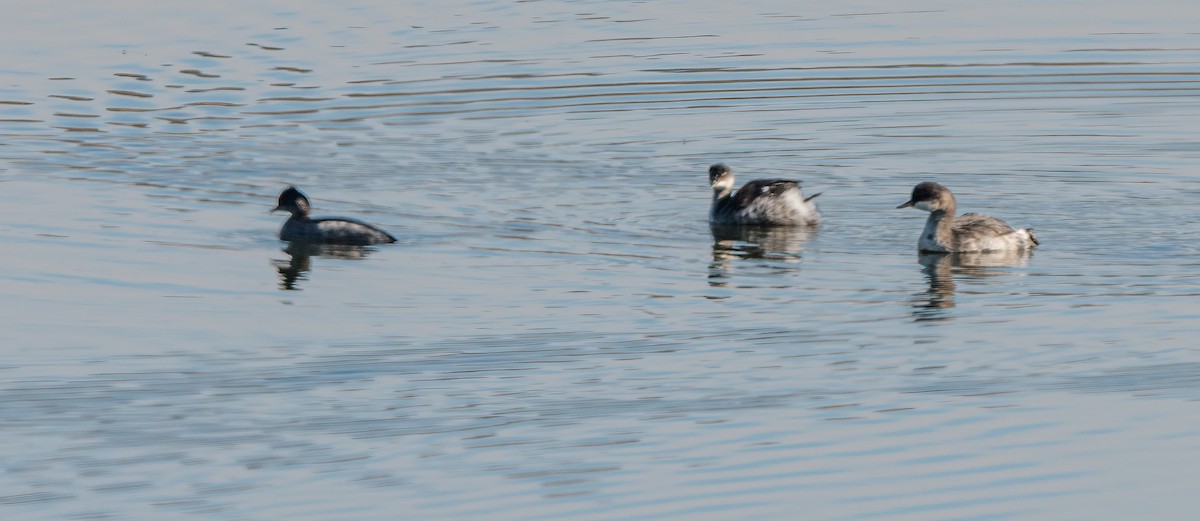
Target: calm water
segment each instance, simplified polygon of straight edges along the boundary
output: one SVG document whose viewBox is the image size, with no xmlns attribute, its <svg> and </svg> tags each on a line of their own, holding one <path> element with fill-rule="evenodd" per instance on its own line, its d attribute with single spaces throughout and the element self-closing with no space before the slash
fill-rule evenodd
<svg viewBox="0 0 1200 521">
<path fill-rule="evenodd" d="M 973 2 L 742 3 L 648 2 L 212 2 L 190 6 L 132 1 L 91 6 L 54 2 L 7 10 L 0 26 L 0 184 L 5 198 L 0 257 L 0 516 L 6 519 L 234 520 L 535 519 L 1194 519 L 1200 464 L 1200 231 L 1194 206 L 1200 193 L 1200 33 L 1184 2 L 1034 2 L 986 6 Z M 925 213 L 894 209 L 922 179 L 954 188 L 962 211 L 984 211 L 1037 230 L 1043 245 L 1030 257 L 921 257 L 913 250 Z M 819 231 L 709 230 L 706 167 L 727 161 L 743 181 L 758 177 L 800 177 L 827 217 Z M 274 237 L 284 217 L 266 212 L 289 183 L 305 189 L 320 214 L 354 214 L 402 237 L 398 246 L 311 252 L 289 250 Z"/>
</svg>

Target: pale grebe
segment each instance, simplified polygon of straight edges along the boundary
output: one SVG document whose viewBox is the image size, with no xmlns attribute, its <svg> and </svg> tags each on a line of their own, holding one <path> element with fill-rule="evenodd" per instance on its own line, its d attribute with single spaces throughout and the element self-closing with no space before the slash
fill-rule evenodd
<svg viewBox="0 0 1200 521">
<path fill-rule="evenodd" d="M 910 200 L 896 208 L 913 207 L 930 212 L 924 228 L 918 241 L 918 249 L 923 252 L 981 252 L 1020 251 L 1031 249 L 1039 243 L 1031 229 L 1014 229 L 1002 220 L 985 215 L 969 213 L 955 217 L 956 201 L 949 189 L 935 182 L 922 182 L 915 186 Z"/>
</svg>

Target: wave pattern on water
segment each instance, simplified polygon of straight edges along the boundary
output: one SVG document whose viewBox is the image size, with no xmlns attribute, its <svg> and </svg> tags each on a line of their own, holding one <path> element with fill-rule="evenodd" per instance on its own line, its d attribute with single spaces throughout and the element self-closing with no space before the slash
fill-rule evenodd
<svg viewBox="0 0 1200 521">
<path fill-rule="evenodd" d="M 788 339 L 775 350 L 760 347 L 736 357 L 713 346 L 705 363 L 685 353 L 705 343 L 681 333 L 652 336 L 560 334 L 456 338 L 421 346 L 398 342 L 336 346 L 338 353 L 285 345 L 251 354 L 239 350 L 128 362 L 143 369 L 99 373 L 66 381 L 28 381 L 5 388 L 7 429 L 26 441 L 24 457 L 8 462 L 9 477 L 54 475 L 76 494 L 46 494 L 32 484 L 6 486 L 5 505 L 59 503 L 86 495 L 96 515 L 142 501 L 158 512 L 237 508 L 265 489 L 305 487 L 318 473 L 342 477 L 318 481 L 367 502 L 359 514 L 370 520 L 391 515 L 379 493 L 425 503 L 421 510 L 436 518 L 454 518 L 499 500 L 504 490 L 519 497 L 540 489 L 541 506 L 523 500 L 510 504 L 540 517 L 597 515 L 642 518 L 682 518 L 704 508 L 762 511 L 774 516 L 783 497 L 822 495 L 833 511 L 864 519 L 899 511 L 941 518 L 1010 501 L 1012 517 L 1047 499 L 1088 495 L 1077 483 L 1093 471 L 1003 456 L 1026 450 L 1013 437 L 1044 440 L 1070 461 L 1089 453 L 1067 449 L 1074 424 L 1048 415 L 1015 416 L 1026 396 L 1083 382 L 1068 374 L 1032 376 L 1035 383 L 991 379 L 896 392 L 899 381 L 874 383 L 838 374 L 851 368 L 842 354 L 814 352 L 799 358 L 785 356 L 796 342 L 826 345 L 832 340 L 812 331 L 762 332 L 762 340 Z M 665 495 L 623 484 L 622 475 L 651 471 L 649 464 L 665 465 L 683 481 Z M 843 425 L 841 441 L 806 437 L 813 421 Z M 862 479 L 868 467 L 878 479 L 902 479 L 907 485 L 886 493 Z M 948 410 L 918 398 L 932 391 L 973 406 Z M 237 471 L 222 478 L 195 471 L 225 460 Z M 444 473 L 467 476 L 479 487 L 436 485 Z M 1144 393 L 1142 385 L 1110 382 L 1095 390 Z M 808 381 L 778 381 L 793 374 L 780 366 L 808 367 Z M 256 506 L 267 516 L 289 512 L 283 503 Z M 949 490 L 954 501 L 911 502 L 913 497 L 944 495 Z M 938 374 L 937 367 L 916 368 L 915 376 Z M 956 440 L 957 453 L 939 450 L 947 440 Z M 133 482 L 121 477 L 133 470 L 143 477 Z M 174 482 L 174 492 L 152 484 Z M 681 362 L 674 371 L 653 370 Z M 1188 395 L 1200 389 L 1192 378 Z"/>
</svg>

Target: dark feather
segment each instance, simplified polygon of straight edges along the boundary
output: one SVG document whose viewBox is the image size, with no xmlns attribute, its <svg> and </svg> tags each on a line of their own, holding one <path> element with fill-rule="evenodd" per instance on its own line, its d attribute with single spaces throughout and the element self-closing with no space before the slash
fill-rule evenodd
<svg viewBox="0 0 1200 521">
<path fill-rule="evenodd" d="M 753 202 L 761 197 L 778 197 L 791 190 L 799 188 L 799 181 L 780 179 L 760 179 L 747 182 L 733 197 L 735 203 L 742 207 L 747 207 Z"/>
</svg>

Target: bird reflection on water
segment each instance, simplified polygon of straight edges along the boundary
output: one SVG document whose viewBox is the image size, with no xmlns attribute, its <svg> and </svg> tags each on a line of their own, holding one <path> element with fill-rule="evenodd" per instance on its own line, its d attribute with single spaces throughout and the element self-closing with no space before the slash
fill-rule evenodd
<svg viewBox="0 0 1200 521">
<path fill-rule="evenodd" d="M 732 273 L 734 262 L 738 259 L 758 259 L 782 262 L 800 262 L 804 245 L 816 234 L 816 230 L 810 227 L 792 226 L 720 225 L 714 224 L 710 227 L 713 238 L 712 252 L 713 260 L 710 265 L 708 278 L 710 286 L 721 287 L 727 286 Z"/>
<path fill-rule="evenodd" d="M 311 257 L 320 257 L 350 260 L 360 260 L 365 258 L 373 249 L 361 246 L 324 244 L 308 242 L 292 242 L 282 251 L 290 256 L 288 260 L 272 259 L 273 263 L 280 276 L 280 290 L 300 290 L 299 283 L 307 279 L 311 268 Z"/>
<path fill-rule="evenodd" d="M 913 296 L 912 303 L 915 321 L 939 321 L 954 318 L 945 311 L 955 306 L 956 276 L 968 279 L 1004 275 L 1011 272 L 999 268 L 1021 267 L 1027 265 L 1032 255 L 1031 251 L 1027 249 L 1019 251 L 1009 251 L 985 253 L 922 253 L 917 257 L 930 288 Z"/>
</svg>

